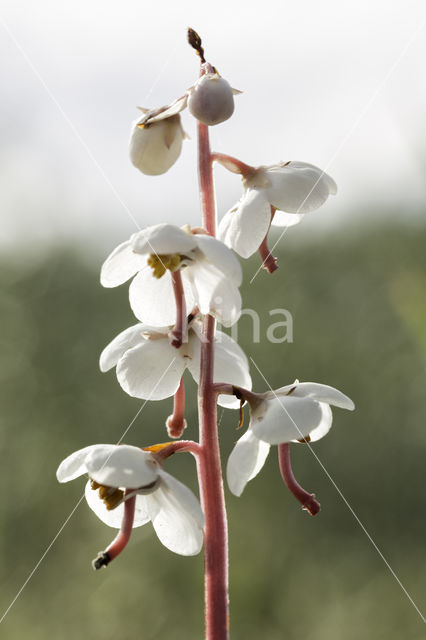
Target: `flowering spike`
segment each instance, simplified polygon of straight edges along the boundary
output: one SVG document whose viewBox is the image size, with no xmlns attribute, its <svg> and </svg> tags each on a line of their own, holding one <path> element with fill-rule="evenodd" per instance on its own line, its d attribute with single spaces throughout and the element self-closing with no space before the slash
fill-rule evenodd
<svg viewBox="0 0 426 640">
<path fill-rule="evenodd" d="M 193 29 L 189 27 L 187 31 L 187 38 L 190 45 L 197 53 L 200 57 L 202 65 L 206 62 L 204 55 L 204 50 L 202 46 L 202 41 L 200 37 L 197 32 Z"/>
<path fill-rule="evenodd" d="M 115 367 L 119 383 L 130 396 L 157 401 L 174 395 L 173 413 L 166 421 L 169 438 L 180 438 L 186 426 L 183 374 L 187 367 L 198 387 L 199 442 L 176 440 L 144 448 L 103 444 L 83 447 L 63 460 L 56 473 L 60 483 L 88 474 L 85 495 L 88 505 L 102 522 L 120 531 L 116 537 L 91 563 L 95 571 L 105 567 L 126 548 L 133 528 L 151 523 L 161 543 L 171 551 L 186 556 L 195 555 L 205 548 L 205 640 L 229 640 L 227 527 L 218 432 L 217 405 L 239 409 L 239 430 L 244 424 L 244 402 L 249 404 L 250 424 L 231 452 L 227 466 L 228 485 L 233 494 L 240 497 L 246 485 L 261 471 L 272 445 L 278 445 L 279 465 L 286 486 L 312 516 L 321 510 L 315 495 L 305 491 L 295 480 L 290 463 L 290 442 L 314 442 L 328 433 L 332 423 L 331 405 L 353 410 L 353 401 L 328 385 L 296 381 L 292 384 L 260 394 L 253 393 L 248 360 L 236 341 L 216 328 L 216 321 L 230 328 L 241 314 L 241 267 L 230 248 L 246 259 L 259 250 L 263 267 L 271 274 L 278 266 L 267 245 L 271 225 L 286 228 L 301 221 L 305 213 L 318 209 L 337 188 L 331 177 L 314 165 L 294 160 L 269 166 L 251 166 L 227 154 L 210 152 L 209 127 L 226 121 L 234 113 L 234 96 L 242 92 L 233 88 L 205 58 L 201 37 L 190 27 L 186 38 L 201 60 L 198 81 L 170 104 L 154 109 L 139 108 L 139 117 L 133 124 L 129 148 L 132 164 L 145 175 L 163 175 L 179 158 L 185 137 L 180 114 L 186 108 L 198 121 L 198 167 L 203 226 L 156 224 L 135 233 L 112 252 L 101 269 L 101 284 L 112 288 L 132 279 L 129 291 L 130 306 L 140 322 L 117 335 L 101 354 L 100 367 L 103 372 Z M 216 207 L 213 176 L 214 161 L 241 177 L 244 189 L 242 197 L 221 219 L 216 237 Z M 163 469 L 163 463 L 176 452 L 189 452 L 196 458 L 201 503 L 189 489 Z"/>
</svg>

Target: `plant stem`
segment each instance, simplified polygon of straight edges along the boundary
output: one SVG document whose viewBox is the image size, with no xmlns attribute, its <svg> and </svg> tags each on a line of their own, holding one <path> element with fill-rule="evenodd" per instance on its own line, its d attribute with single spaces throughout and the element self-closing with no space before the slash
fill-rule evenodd
<svg viewBox="0 0 426 640">
<path fill-rule="evenodd" d="M 198 121 L 198 159 L 199 181 L 200 192 L 203 221 L 202 225 L 210 235 L 216 236 L 216 217 L 213 176 L 212 159 L 210 148 L 208 126 Z"/>
<path fill-rule="evenodd" d="M 200 379 L 198 393 L 198 408 L 201 452 L 198 458 L 198 470 L 201 498 L 205 519 L 205 608 L 206 640 L 227 640 L 229 636 L 228 583 L 228 551 L 227 524 L 217 423 L 217 394 L 213 388 L 215 319 L 208 314 L 203 321 L 203 333 L 201 343 Z M 204 229 L 214 237 L 216 224 L 214 190 L 208 127 L 198 122 L 199 177 Z"/>
</svg>

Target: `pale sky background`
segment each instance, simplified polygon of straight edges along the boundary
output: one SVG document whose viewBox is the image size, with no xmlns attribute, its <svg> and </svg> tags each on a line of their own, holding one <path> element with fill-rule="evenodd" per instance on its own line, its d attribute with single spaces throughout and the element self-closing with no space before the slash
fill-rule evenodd
<svg viewBox="0 0 426 640">
<path fill-rule="evenodd" d="M 353 218 L 373 219 L 379 209 L 390 217 L 419 219 L 426 213 L 426 137 L 425 126 L 426 92 L 426 4 L 424 0 L 360 1 L 323 0 L 243 2 L 239 0 L 161 2 L 124 0 L 116 1 L 1 0 L 0 9 L 0 129 L 2 143 L 0 153 L 0 247 L 9 252 L 26 245 L 38 251 L 46 242 L 56 244 L 68 239 L 83 244 L 93 241 L 99 251 L 109 250 L 136 230 L 132 215 L 141 227 L 161 221 L 199 224 L 195 123 L 186 111 L 182 122 L 192 140 L 186 141 L 180 159 L 167 174 L 157 177 L 142 176 L 129 162 L 127 145 L 131 122 L 137 116 L 136 105 L 152 107 L 170 103 L 198 78 L 198 59 L 185 41 L 187 25 L 200 32 L 208 59 L 233 86 L 245 92 L 236 98 L 236 109 L 232 120 L 212 128 L 212 149 L 234 155 L 251 164 L 271 164 L 281 160 L 309 161 L 328 171 L 339 184 L 339 195 L 301 223 L 307 234 L 332 227 L 349 228 Z M 216 168 L 219 217 L 239 198 L 242 188 L 238 177 Z"/>
</svg>

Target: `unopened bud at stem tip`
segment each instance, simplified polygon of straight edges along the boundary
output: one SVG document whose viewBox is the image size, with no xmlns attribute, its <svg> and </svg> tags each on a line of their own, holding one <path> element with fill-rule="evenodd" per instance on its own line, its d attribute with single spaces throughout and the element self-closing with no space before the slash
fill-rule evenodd
<svg viewBox="0 0 426 640">
<path fill-rule="evenodd" d="M 202 42 L 200 37 L 196 31 L 189 27 L 187 32 L 187 36 L 188 42 L 192 48 L 194 48 L 200 57 L 202 63 L 204 64 L 206 61 L 204 57 L 204 50 L 202 46 Z"/>
</svg>

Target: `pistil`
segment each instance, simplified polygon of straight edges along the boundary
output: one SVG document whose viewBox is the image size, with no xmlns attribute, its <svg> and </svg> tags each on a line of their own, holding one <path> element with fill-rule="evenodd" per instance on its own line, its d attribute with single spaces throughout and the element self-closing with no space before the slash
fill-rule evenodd
<svg viewBox="0 0 426 640">
<path fill-rule="evenodd" d="M 260 245 L 258 250 L 262 261 L 262 266 L 268 273 L 272 274 L 278 267 L 276 263 L 278 258 L 273 257 L 269 249 L 268 244 L 268 235 L 270 228 L 276 209 L 271 205 L 271 221 L 267 232 L 264 239 Z"/>
<path fill-rule="evenodd" d="M 131 493 L 133 489 L 125 489 L 124 513 L 121 528 L 117 536 L 104 552 L 102 552 L 92 561 L 92 565 L 95 570 L 98 570 L 106 566 L 125 549 L 128 543 L 131 535 L 134 519 L 136 496 L 134 495 L 126 499 L 126 494 Z"/>
<path fill-rule="evenodd" d="M 171 274 L 176 306 L 176 323 L 174 328 L 170 333 L 171 342 L 172 346 L 179 348 L 185 342 L 187 342 L 188 326 L 188 321 L 187 317 L 185 295 L 180 271 L 176 271 Z"/>
<path fill-rule="evenodd" d="M 185 389 L 183 377 L 182 376 L 179 387 L 174 396 L 174 403 L 173 414 L 167 418 L 166 424 L 169 437 L 174 438 L 179 438 L 182 436 L 183 432 L 187 425 L 185 418 Z"/>
<path fill-rule="evenodd" d="M 292 471 L 290 459 L 290 445 L 287 443 L 278 445 L 278 452 L 280 471 L 285 484 L 290 491 L 302 505 L 302 509 L 308 511 L 313 516 L 317 514 L 320 510 L 320 504 L 316 499 L 314 494 L 310 494 L 301 487 L 296 480 Z"/>
</svg>

